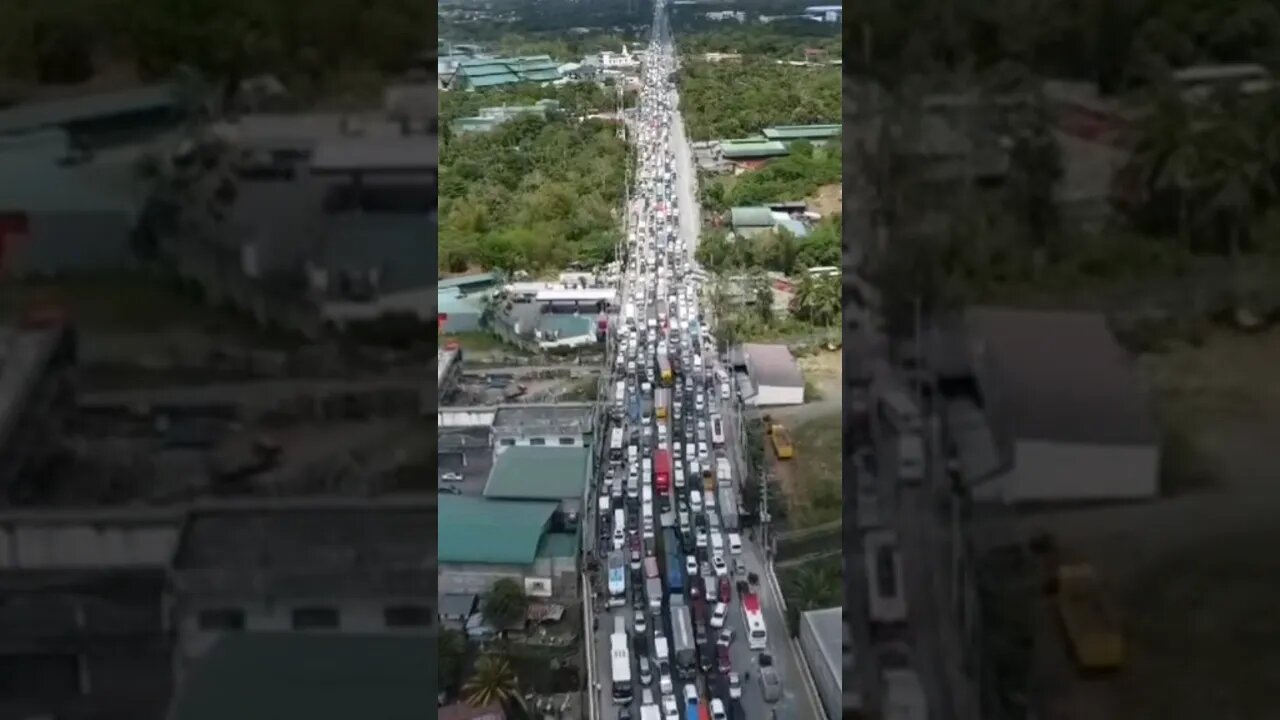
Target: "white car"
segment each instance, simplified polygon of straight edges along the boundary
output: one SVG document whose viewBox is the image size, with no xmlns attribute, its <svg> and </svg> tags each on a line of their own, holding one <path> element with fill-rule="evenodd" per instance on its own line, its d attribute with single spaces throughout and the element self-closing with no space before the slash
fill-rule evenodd
<svg viewBox="0 0 1280 720">
<path fill-rule="evenodd" d="M 710 621 L 710 626 L 715 629 L 720 629 L 724 627 L 726 620 L 728 608 L 727 604 L 723 602 L 719 602 L 714 607 Z"/>
<path fill-rule="evenodd" d="M 686 556 L 686 572 L 691 577 L 698 575 L 698 562 L 694 556 Z"/>
<path fill-rule="evenodd" d="M 696 533 L 696 548 L 706 548 L 708 544 L 708 534 L 705 529 L 699 528 Z"/>
<path fill-rule="evenodd" d="M 728 574 L 728 569 L 725 561 L 723 557 L 719 555 L 715 555 L 712 560 L 712 563 L 716 576 L 724 576 Z"/>
<path fill-rule="evenodd" d="M 688 704 L 698 704 L 699 700 L 698 690 L 694 684 L 686 684 L 683 690 L 685 702 Z"/>
<path fill-rule="evenodd" d="M 636 633 L 641 634 L 646 633 L 646 620 L 644 612 L 637 610 L 634 614 L 634 629 Z"/>
<path fill-rule="evenodd" d="M 742 696 L 742 683 L 741 676 L 735 672 L 730 672 L 727 676 L 729 697 L 732 699 L 740 699 Z"/>
<path fill-rule="evenodd" d="M 724 704 L 720 698 L 713 698 L 710 704 L 712 720 L 727 720 Z"/>
<path fill-rule="evenodd" d="M 451 471 L 440 474 L 440 480 L 447 482 L 459 482 L 463 480 L 463 477 L 460 473 Z"/>
<path fill-rule="evenodd" d="M 662 708 L 663 720 L 680 720 L 679 708 L 675 697 L 670 694 L 669 688 L 664 691 L 662 699 Z M 670 683 L 669 676 L 666 682 Z"/>
</svg>

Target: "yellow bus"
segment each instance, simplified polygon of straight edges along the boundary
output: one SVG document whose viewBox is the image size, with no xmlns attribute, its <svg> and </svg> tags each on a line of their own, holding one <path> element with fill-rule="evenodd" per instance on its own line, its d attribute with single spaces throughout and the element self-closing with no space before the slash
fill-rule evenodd
<svg viewBox="0 0 1280 720">
<path fill-rule="evenodd" d="M 777 457 L 781 460 L 789 459 L 793 457 L 794 453 L 794 448 L 787 429 L 782 424 L 773 424 L 771 432 L 771 440 Z"/>
</svg>

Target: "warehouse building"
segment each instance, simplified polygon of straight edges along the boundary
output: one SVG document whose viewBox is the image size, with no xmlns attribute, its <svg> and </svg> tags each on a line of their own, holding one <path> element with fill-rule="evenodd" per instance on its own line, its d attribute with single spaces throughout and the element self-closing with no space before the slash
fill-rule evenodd
<svg viewBox="0 0 1280 720">
<path fill-rule="evenodd" d="M 746 382 L 739 382 L 745 404 L 757 407 L 766 407 L 803 404 L 805 397 L 805 383 L 803 373 L 789 349 L 785 345 L 743 344 L 732 363 L 745 376 Z"/>
<path fill-rule="evenodd" d="M 973 347 L 975 372 L 998 447 L 1013 459 L 1012 469 L 973 489 L 975 498 L 1020 503 L 1151 499 L 1159 493 L 1160 449 L 1158 432 L 1132 360 L 1113 335 L 1103 314 L 1080 312 L 1049 312 L 996 308 L 976 308 L 967 313 L 966 324 Z"/>
<path fill-rule="evenodd" d="M 494 463 L 483 493 L 484 497 L 500 500 L 558 501 L 557 519 L 563 522 L 565 527 L 576 526 L 591 469 L 590 449 L 583 446 L 553 447 L 513 446 L 496 449 Z"/>
<path fill-rule="evenodd" d="M 498 580 L 508 578 L 520 583 L 530 597 L 572 599 L 577 596 L 578 539 L 575 534 L 553 532 L 552 520 L 560 506 L 555 502 L 498 500 L 447 494 L 440 497 L 439 536 L 439 595 L 483 595 Z"/>
<path fill-rule="evenodd" d="M 809 611 L 800 614 L 799 643 L 804 660 L 814 681 L 827 720 L 837 720 L 843 716 L 843 649 L 841 640 L 844 636 L 843 607 L 835 607 Z"/>
</svg>

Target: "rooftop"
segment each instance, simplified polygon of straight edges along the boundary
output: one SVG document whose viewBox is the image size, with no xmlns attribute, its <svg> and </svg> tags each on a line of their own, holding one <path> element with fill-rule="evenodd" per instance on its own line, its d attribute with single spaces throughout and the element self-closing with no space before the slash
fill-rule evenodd
<svg viewBox="0 0 1280 720">
<path fill-rule="evenodd" d="M 121 91 L 98 93 L 43 102 L 23 103 L 0 111 L 0 134 L 19 133 L 66 126 L 82 122 L 98 120 L 129 114 L 177 108 L 177 100 L 174 87 L 168 84 L 156 84 Z"/>
<path fill-rule="evenodd" d="M 838 124 L 817 124 L 813 125 L 791 126 L 778 126 L 766 128 L 762 131 L 764 136 L 770 140 L 822 139 L 840 136 L 842 132 L 842 126 Z"/>
<path fill-rule="evenodd" d="M 499 451 L 484 491 L 485 498 L 533 500 L 558 500 L 582 498 L 590 468 L 590 449 L 585 447 L 556 447 L 512 446 Z"/>
<path fill-rule="evenodd" d="M 439 532 L 439 563 L 497 564 L 530 565 L 536 559 L 539 546 L 557 506 L 554 502 L 505 501 L 445 494 L 440 496 Z"/>
<path fill-rule="evenodd" d="M 1099 313 L 1042 311 L 985 307 L 970 309 L 965 320 L 975 341 L 979 366 L 994 371 L 996 386 L 983 388 L 1016 438 L 1109 445 L 1149 444 L 1157 441 L 1157 431 L 1130 355 L 1122 348 L 1110 330 L 1105 316 Z"/>
<path fill-rule="evenodd" d="M 361 171 L 421 173 L 434 171 L 437 167 L 439 155 L 437 137 L 433 134 L 380 138 L 346 138 L 324 142 L 316 147 L 310 163 L 311 171 L 317 173 L 348 173 Z"/>
<path fill-rule="evenodd" d="M 429 714 L 436 701 L 435 667 L 437 662 L 434 638 L 375 635 L 285 633 L 226 633 L 191 674 L 176 703 L 172 720 L 277 720 L 281 718 L 306 718 L 310 720 L 349 720 L 356 717 L 372 720 L 417 720 Z"/>
<path fill-rule="evenodd" d="M 141 205 L 140 196 L 133 192 L 138 189 L 132 156 L 120 162 L 113 155 L 105 155 L 74 164 L 65 164 L 70 148 L 68 136 L 60 130 L 47 130 L 24 135 L 0 136 L 0 206 L 32 213 L 53 213 L 62 212 L 135 214 Z"/>
<path fill-rule="evenodd" d="M 775 225 L 773 213 L 768 207 L 735 207 L 730 210 L 731 223 L 734 228 L 751 227 L 763 227 L 770 228 Z"/>
<path fill-rule="evenodd" d="M 174 563 L 176 569 L 315 569 L 337 573 L 372 567 L 409 567 L 423 572 L 434 571 L 437 511 L 424 506 L 404 507 L 391 502 L 380 505 L 355 502 L 344 504 L 315 504 L 271 510 L 220 510 L 193 513 L 184 531 Z"/>
<path fill-rule="evenodd" d="M 843 677 L 843 637 L 844 631 L 842 606 L 803 612 L 800 620 L 811 627 L 819 648 L 833 676 L 840 682 Z"/>
<path fill-rule="evenodd" d="M 804 387 L 803 373 L 791 352 L 785 345 L 751 344 L 743 344 L 742 349 L 749 375 L 756 386 L 792 387 Z"/>
<path fill-rule="evenodd" d="M 438 280 L 437 287 L 442 290 L 449 288 L 457 288 L 472 285 L 495 285 L 500 282 L 501 276 L 495 272 L 489 272 L 485 273 L 473 274 L 448 278 L 442 278 Z"/>
<path fill-rule="evenodd" d="M 787 155 L 789 152 L 787 148 L 782 142 L 770 140 L 721 140 L 720 145 L 720 151 L 723 157 L 731 159 L 752 159 L 774 157 Z"/>
</svg>

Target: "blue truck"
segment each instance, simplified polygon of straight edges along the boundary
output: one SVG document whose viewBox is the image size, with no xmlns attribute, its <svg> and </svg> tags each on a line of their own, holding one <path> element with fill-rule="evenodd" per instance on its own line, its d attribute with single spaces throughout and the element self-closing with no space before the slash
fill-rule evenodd
<svg viewBox="0 0 1280 720">
<path fill-rule="evenodd" d="M 686 712 L 685 714 L 686 720 L 700 720 L 699 707 L 698 703 L 690 701 L 686 703 Z"/>
<path fill-rule="evenodd" d="M 633 424 L 639 424 L 641 417 L 641 405 L 638 395 L 633 394 L 630 399 L 628 410 L 629 421 Z"/>
<path fill-rule="evenodd" d="M 684 570 L 681 558 L 677 554 L 668 553 L 667 560 L 667 590 L 670 595 L 682 595 L 684 588 Z"/>
</svg>

